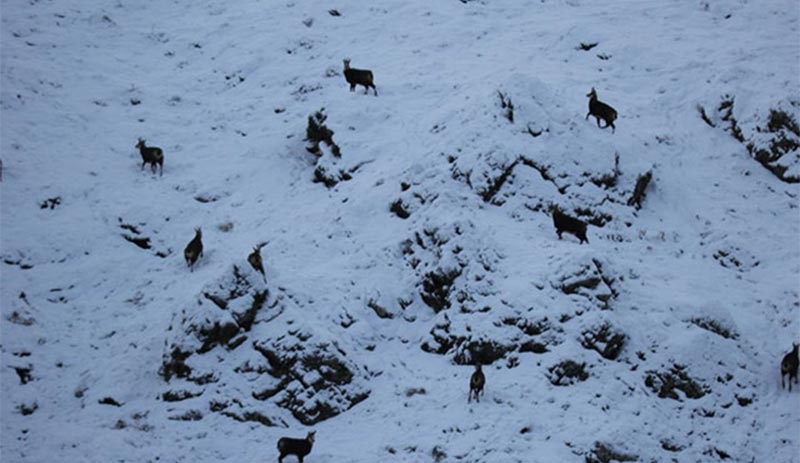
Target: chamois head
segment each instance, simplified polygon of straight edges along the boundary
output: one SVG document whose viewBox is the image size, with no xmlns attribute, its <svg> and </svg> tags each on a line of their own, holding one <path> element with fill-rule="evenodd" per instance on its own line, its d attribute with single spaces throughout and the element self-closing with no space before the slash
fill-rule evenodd
<svg viewBox="0 0 800 463">
<path fill-rule="evenodd" d="M 138 149 L 145 147 L 145 140 L 141 138 L 138 138 L 138 141 L 136 145 L 134 146 Z"/>
<path fill-rule="evenodd" d="M 312 431 L 308 433 L 306 439 L 308 442 L 313 444 L 315 439 L 315 435 L 316 431 Z"/>
<path fill-rule="evenodd" d="M 597 98 L 597 96 L 596 91 L 594 87 L 592 87 L 590 93 L 589 92 L 586 96 L 590 98 Z"/>
<path fill-rule="evenodd" d="M 344 69 L 346 70 L 350 69 L 350 65 L 351 59 L 347 58 L 345 58 L 344 60 L 343 58 Z"/>
</svg>

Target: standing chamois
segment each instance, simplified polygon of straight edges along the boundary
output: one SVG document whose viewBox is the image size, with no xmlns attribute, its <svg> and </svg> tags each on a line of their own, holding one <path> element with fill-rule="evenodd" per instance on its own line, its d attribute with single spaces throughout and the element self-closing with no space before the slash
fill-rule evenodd
<svg viewBox="0 0 800 463">
<path fill-rule="evenodd" d="M 249 254 L 247 259 L 251 266 L 263 276 L 265 281 L 266 281 L 265 273 L 262 258 L 259 250 L 267 243 L 261 243 L 252 249 L 254 250 Z"/>
<path fill-rule="evenodd" d="M 561 212 L 557 206 L 552 206 L 552 214 L 553 222 L 557 232 L 558 238 L 562 239 L 562 233 L 565 232 L 572 234 L 578 238 L 581 244 L 584 242 L 588 243 L 588 240 L 586 236 L 587 224 L 580 220 L 569 216 Z"/>
<path fill-rule="evenodd" d="M 156 147 L 147 147 L 143 138 L 139 138 L 136 146 L 140 151 L 143 160 L 141 168 L 144 169 L 145 164 L 150 164 L 152 172 L 156 173 L 156 165 L 160 166 L 160 175 L 163 175 L 163 164 L 164 160 L 163 149 Z"/>
<path fill-rule="evenodd" d="M 189 242 L 184 251 L 184 254 L 187 264 L 192 272 L 193 270 L 193 266 L 198 259 L 203 254 L 202 233 L 199 227 L 195 229 L 195 235 L 193 239 Z"/>
<path fill-rule="evenodd" d="M 279 439 L 277 445 L 280 454 L 278 462 L 282 463 L 284 457 L 288 455 L 296 455 L 299 463 L 303 463 L 303 458 L 310 453 L 315 437 L 315 430 L 309 433 L 305 439 L 297 439 L 285 437 Z"/>
<path fill-rule="evenodd" d="M 350 85 L 351 92 L 355 90 L 357 84 L 365 87 L 365 94 L 368 93 L 369 88 L 372 88 L 377 97 L 377 91 L 373 81 L 373 71 L 350 68 L 350 59 L 344 59 L 344 75 L 346 80 Z"/>
<path fill-rule="evenodd" d="M 468 403 L 470 403 L 473 396 L 474 395 L 476 401 L 479 402 L 480 400 L 480 395 L 482 394 L 485 383 L 485 377 L 482 371 L 480 362 L 475 365 L 475 370 L 471 376 L 470 381 L 470 389 L 468 399 Z"/>
<path fill-rule="evenodd" d="M 791 381 L 793 377 L 796 385 L 798 382 L 798 363 L 799 365 L 798 350 L 799 344 L 793 343 L 793 350 L 784 356 L 781 363 L 781 380 L 782 388 L 784 388 L 784 375 L 788 376 L 789 391 L 791 392 Z"/>
<path fill-rule="evenodd" d="M 598 100 L 594 87 L 592 87 L 591 92 L 585 96 L 590 97 L 589 104 L 589 111 L 586 116 L 585 120 L 591 115 L 596 117 L 598 127 L 603 128 L 611 127 L 613 134 L 615 130 L 614 121 L 617 117 L 617 111 L 610 106 Z M 600 122 L 601 119 L 607 124 L 603 127 L 601 127 Z"/>
</svg>

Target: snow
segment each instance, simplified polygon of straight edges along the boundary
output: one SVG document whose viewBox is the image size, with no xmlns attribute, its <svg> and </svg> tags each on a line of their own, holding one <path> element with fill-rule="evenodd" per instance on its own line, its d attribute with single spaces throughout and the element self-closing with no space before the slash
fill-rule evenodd
<svg viewBox="0 0 800 463">
<path fill-rule="evenodd" d="M 747 140 L 770 143 L 762 129 L 771 109 L 780 108 L 800 121 L 798 4 L 788 0 L 705 2 L 472 1 L 291 2 L 89 2 L 1 2 L 0 160 L 0 279 L 0 458 L 3 462 L 273 461 L 278 438 L 318 431 L 308 462 L 591 462 L 598 443 L 642 461 L 800 461 L 800 394 L 780 389 L 779 361 L 800 338 L 800 185 L 783 182 L 753 159 L 744 144 L 733 138 L 719 106 L 727 95 L 735 100 L 732 112 Z M 217 345 L 202 354 L 195 327 L 221 319 L 235 324 L 254 293 L 269 293 L 241 345 Z M 335 159 L 327 146 L 320 160 L 305 150 L 307 116 L 323 108 L 343 157 Z M 278 375 L 258 348 L 266 346 L 285 352 L 313 352 L 337 362 Z M 702 397 L 659 398 L 647 379 L 679 369 L 705 389 Z M 475 345 L 509 350 L 484 368 L 488 383 L 481 403 L 466 403 Z M 340 407 L 332 418 L 305 426 L 284 406 L 292 395 L 314 397 Z M 615 360 L 582 346 L 585 334 L 605 324 L 627 336 Z M 193 351 L 186 364 L 214 378 L 208 384 L 158 373 L 175 345 Z M 588 245 L 567 234 L 558 240 L 548 209 L 552 204 L 588 222 Z M 429 273 L 449 269 L 459 270 L 438 313 L 423 300 Z M 590 88 L 619 112 L 615 134 L 585 119 Z M 350 91 L 342 75 L 342 59 L 350 57 L 353 67 L 373 70 L 379 96 Z M 233 288 L 236 267 L 252 290 L 222 310 L 203 294 Z M 164 176 L 142 170 L 137 137 L 165 150 Z M 588 379 L 559 386 L 552 383 L 550 370 L 565 360 L 585 364 Z M 205 253 L 190 273 L 181 253 L 201 226 Z M 313 181 L 315 164 L 353 175 L 330 188 Z M 627 205 L 639 174 L 654 173 L 640 210 Z M 224 401 L 232 413 L 258 412 L 278 425 L 243 422 L 210 407 Z M 353 372 L 352 382 L 313 389 L 340 363 Z M 245 261 L 254 246 L 263 243 L 266 283 Z M 788 173 L 796 175 L 800 152 L 786 154 Z M 169 391 L 200 395 L 171 403 L 162 397 Z M 410 215 L 404 220 L 388 209 L 398 198 Z M 282 383 L 277 395 L 260 401 L 253 395 Z M 514 104 L 514 122 L 509 121 L 498 92 Z M 544 353 L 520 352 L 531 341 L 547 346 Z M 147 250 L 123 238 L 150 238 Z M 702 121 L 697 107 L 705 108 L 716 128 Z M 16 373 L 30 367 L 29 382 Z"/>
</svg>

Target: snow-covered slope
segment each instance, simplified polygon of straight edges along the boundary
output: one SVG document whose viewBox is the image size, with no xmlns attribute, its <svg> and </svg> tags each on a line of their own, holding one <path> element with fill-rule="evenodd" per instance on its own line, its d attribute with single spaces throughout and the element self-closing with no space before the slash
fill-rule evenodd
<svg viewBox="0 0 800 463">
<path fill-rule="evenodd" d="M 0 241 L 2 384 L 0 457 L 5 462 L 275 461 L 277 438 L 318 431 L 309 462 L 389 462 L 800 461 L 800 386 L 781 390 L 779 361 L 800 338 L 800 188 L 798 182 L 800 122 L 798 4 L 789 0 L 710 2 L 471 1 L 295 2 L 88 2 L 63 1 L 2 2 Z M 320 158 L 306 151 L 307 118 L 322 109 L 342 157 L 323 144 Z M 615 134 L 585 119 L 590 88 L 619 111 Z M 558 240 L 549 211 L 553 205 L 589 223 L 586 245 L 568 233 Z M 373 69 L 378 96 L 349 91 L 341 70 L 347 56 L 354 67 Z M 165 150 L 164 176 L 143 169 L 135 145 L 139 137 Z M 488 385 L 481 402 L 467 404 L 468 381 L 474 362 L 483 362 Z M 199 226 L 203 231 L 204 255 L 190 272 L 181 253 Z M 653 174 L 639 209 L 629 204 L 639 177 Z M 246 257 L 261 243 L 266 279 L 252 268 Z"/>
</svg>

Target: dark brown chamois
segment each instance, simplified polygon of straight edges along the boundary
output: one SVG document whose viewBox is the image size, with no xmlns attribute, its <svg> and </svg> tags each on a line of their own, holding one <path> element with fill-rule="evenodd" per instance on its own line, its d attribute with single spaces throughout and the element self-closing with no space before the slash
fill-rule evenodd
<svg viewBox="0 0 800 463">
<path fill-rule="evenodd" d="M 552 212 L 553 222 L 560 240 L 562 237 L 562 233 L 565 232 L 572 234 L 580 240 L 580 243 L 588 242 L 586 235 L 587 224 L 580 220 L 569 216 L 561 212 L 557 207 L 553 207 Z"/>
<path fill-rule="evenodd" d="M 259 250 L 267 243 L 261 243 L 252 249 L 254 250 L 249 254 L 247 259 L 250 264 L 257 272 L 261 273 L 265 281 L 266 281 L 265 273 L 262 258 Z"/>
<path fill-rule="evenodd" d="M 315 431 L 309 432 L 305 439 L 297 439 L 285 437 L 279 439 L 277 445 L 280 454 L 278 462 L 282 463 L 284 457 L 288 455 L 295 455 L 298 459 L 298 463 L 303 463 L 303 458 L 311 452 L 315 437 Z"/>
<path fill-rule="evenodd" d="M 589 103 L 589 111 L 586 116 L 585 120 L 591 115 L 596 117 L 598 127 L 603 128 L 611 127 L 613 134 L 615 130 L 614 121 L 617 117 L 617 111 L 610 106 L 598 100 L 594 87 L 592 87 L 591 92 L 586 96 L 590 98 Z M 606 124 L 604 127 L 600 125 L 601 118 Z"/>
<path fill-rule="evenodd" d="M 145 164 L 150 164 L 152 172 L 156 173 L 156 165 L 160 166 L 160 175 L 163 175 L 163 164 L 164 160 L 163 149 L 156 147 L 147 147 L 143 138 L 139 138 L 136 146 L 140 151 L 143 160 L 141 168 L 144 169 Z"/>
<path fill-rule="evenodd" d="M 789 391 L 791 392 L 792 377 L 797 385 L 798 381 L 798 363 L 799 365 L 798 350 L 799 344 L 793 343 L 793 350 L 784 356 L 781 363 L 781 380 L 782 388 L 784 388 L 784 375 L 788 376 Z"/>
<path fill-rule="evenodd" d="M 346 80 L 350 85 L 351 92 L 355 90 L 357 84 L 365 87 L 365 94 L 368 93 L 369 88 L 372 88 L 377 97 L 377 91 L 374 84 L 372 71 L 350 68 L 350 59 L 344 59 L 344 75 Z"/>
<path fill-rule="evenodd" d="M 479 402 L 480 400 L 480 395 L 482 394 L 485 383 L 485 377 L 482 371 L 480 363 L 475 365 L 475 370 L 471 376 L 470 381 L 470 389 L 468 399 L 468 403 L 470 403 L 473 396 L 474 395 L 476 401 Z"/>
<path fill-rule="evenodd" d="M 196 228 L 195 231 L 196 232 L 194 237 L 187 245 L 184 251 L 184 254 L 187 264 L 192 272 L 194 263 L 203 255 L 202 233 L 200 228 Z"/>
</svg>

